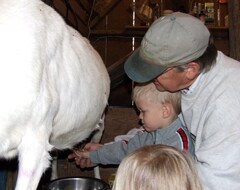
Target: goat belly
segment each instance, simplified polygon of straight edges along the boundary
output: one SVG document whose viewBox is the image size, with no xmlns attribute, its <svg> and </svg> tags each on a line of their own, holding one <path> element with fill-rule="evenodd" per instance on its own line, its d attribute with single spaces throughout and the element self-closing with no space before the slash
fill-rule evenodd
<svg viewBox="0 0 240 190">
<path fill-rule="evenodd" d="M 70 34 L 70 38 L 68 43 L 72 46 L 64 48 L 63 52 L 67 52 L 60 59 L 66 60 L 66 66 L 61 67 L 61 65 L 57 68 L 58 72 L 52 73 L 50 69 L 49 74 L 56 82 L 57 92 L 58 96 L 55 100 L 57 109 L 54 119 L 53 129 L 51 137 L 51 143 L 56 147 L 61 149 L 66 147 L 70 147 L 77 142 L 86 138 L 95 128 L 100 121 L 105 107 L 106 107 L 109 93 L 109 79 L 104 65 L 100 57 L 88 42 L 72 29 L 68 28 Z M 59 78 L 58 75 L 63 76 Z"/>
</svg>

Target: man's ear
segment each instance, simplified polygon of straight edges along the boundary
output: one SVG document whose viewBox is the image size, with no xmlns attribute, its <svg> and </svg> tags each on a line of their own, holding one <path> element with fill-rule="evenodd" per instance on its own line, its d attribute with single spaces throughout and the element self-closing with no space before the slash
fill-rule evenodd
<svg viewBox="0 0 240 190">
<path fill-rule="evenodd" d="M 165 118 L 169 117 L 170 114 L 171 116 L 171 106 L 170 108 L 169 104 L 164 104 L 162 107 L 162 112 L 163 110 L 162 115 L 163 113 L 163 118 Z"/>
<path fill-rule="evenodd" d="M 185 70 L 186 72 L 186 77 L 190 80 L 192 80 L 196 78 L 196 76 L 198 76 L 200 72 L 200 65 L 198 63 L 194 62 L 190 62 L 188 65 L 187 69 Z"/>
</svg>

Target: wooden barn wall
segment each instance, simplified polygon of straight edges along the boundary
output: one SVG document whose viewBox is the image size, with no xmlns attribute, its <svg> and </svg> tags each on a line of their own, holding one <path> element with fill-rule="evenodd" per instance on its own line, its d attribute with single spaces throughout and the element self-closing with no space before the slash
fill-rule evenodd
<svg viewBox="0 0 240 190">
<path fill-rule="evenodd" d="M 132 17 L 131 0 L 123 0 L 115 1 L 115 5 L 110 9 L 108 13 L 99 20 L 96 19 L 97 15 L 91 8 L 89 4 L 90 1 L 85 0 L 81 0 L 81 1 L 85 8 L 82 8 L 79 4 L 77 0 L 52 0 L 50 4 L 55 9 L 64 17 L 68 24 L 72 25 L 84 36 L 88 38 L 99 53 L 107 67 L 111 66 L 113 64 L 117 61 L 131 52 L 132 48 L 132 37 L 135 36 L 136 42 L 135 47 L 138 47 L 142 36 L 144 32 L 140 35 L 133 36 L 135 35 L 133 31 L 130 35 L 126 26 L 132 25 Z M 184 0 L 163 0 L 164 4 L 161 10 L 167 9 L 171 9 L 177 11 L 183 8 L 187 10 L 189 9 L 189 5 L 188 1 Z M 216 34 L 220 34 L 217 39 L 217 41 L 224 39 L 225 41 L 228 37 L 225 33 L 214 30 L 213 33 Z M 219 48 L 228 53 L 228 47 L 226 43 L 222 46 L 220 42 Z M 136 17 L 136 25 L 142 25 L 141 21 Z M 92 27 L 91 25 L 93 20 L 97 20 Z M 93 12 L 88 12 L 84 9 L 89 9 Z M 226 5 L 223 11 L 228 10 Z M 104 2 L 104 0 L 96 1 L 94 2 Z M 105 0 L 107 2 L 111 2 L 111 0 Z M 160 4 L 161 0 L 158 1 Z"/>
<path fill-rule="evenodd" d="M 95 27 L 90 34 L 90 39 L 93 46 L 98 51 L 102 58 L 106 66 L 109 67 L 114 64 L 122 64 L 121 59 L 127 55 L 132 51 L 132 41 L 133 35 L 129 35 L 126 26 L 132 25 L 132 11 L 130 7 L 130 1 L 126 0 L 119 2 Z M 131 81 L 126 77 L 122 79 L 122 83 L 115 88 L 112 88 L 110 93 L 109 104 L 115 106 L 131 106 Z M 141 36 L 135 36 L 135 47 L 138 47 L 142 38 Z M 138 20 L 136 20 L 136 24 L 140 24 Z M 120 70 L 124 70 L 122 66 Z M 111 83 L 115 83 L 113 79 Z M 118 76 L 112 76 L 113 78 Z"/>
</svg>

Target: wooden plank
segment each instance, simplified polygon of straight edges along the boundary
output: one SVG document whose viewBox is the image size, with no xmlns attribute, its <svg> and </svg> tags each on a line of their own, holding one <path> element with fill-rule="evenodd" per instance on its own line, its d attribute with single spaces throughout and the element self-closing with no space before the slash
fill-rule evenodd
<svg viewBox="0 0 240 190">
<path fill-rule="evenodd" d="M 90 26 L 92 29 L 102 18 L 103 20 L 103 17 L 109 13 L 120 1 L 121 3 L 121 0 L 112 0 L 112 1 L 109 6 L 105 11 L 101 13 L 92 20 Z"/>
<path fill-rule="evenodd" d="M 125 78 L 124 63 L 127 59 L 132 53 L 133 52 L 131 52 L 120 59 L 107 68 L 111 81 L 111 89 L 118 87 L 124 80 Z"/>
<path fill-rule="evenodd" d="M 228 3 L 229 22 L 229 27 L 230 45 L 230 57 L 240 61 L 240 23 L 240 1 L 238 0 L 229 0 Z"/>
<path fill-rule="evenodd" d="M 13 190 L 16 184 L 16 182 L 18 171 L 18 161 L 16 157 L 15 159 L 11 160 L 10 160 L 6 162 L 7 166 L 6 168 L 8 169 L 7 172 L 8 170 L 7 185 L 6 190 Z"/>
<path fill-rule="evenodd" d="M 52 7 L 53 7 L 53 0 L 42 0 L 43 2 Z"/>
<path fill-rule="evenodd" d="M 91 9 L 91 7 L 90 5 L 92 4 L 91 1 L 91 0 L 78 0 L 82 2 L 81 3 L 88 11 L 89 13 Z"/>
<path fill-rule="evenodd" d="M 78 29 L 78 24 L 77 17 L 73 9 L 72 10 L 71 2 L 70 4 L 69 0 L 62 0 L 65 4 L 67 8 L 66 15 L 66 22 L 71 25 L 76 29 Z M 75 25 L 72 24 L 69 18 L 69 13 L 73 14 L 72 15 L 72 17 L 74 21 Z"/>
<path fill-rule="evenodd" d="M 89 15 L 90 10 L 83 4 L 81 0 L 76 0 L 76 1 L 79 6 L 80 7 L 85 11 L 86 15 L 90 16 Z"/>
<path fill-rule="evenodd" d="M 80 7 L 78 7 L 75 1 L 76 0 L 61 0 L 61 1 L 58 0 L 58 3 L 55 5 L 59 5 L 60 2 L 64 5 L 64 10 L 62 9 L 58 9 L 58 7 L 56 6 L 54 6 L 54 9 L 64 18 L 65 22 L 71 26 L 75 29 L 83 34 L 86 33 L 86 27 L 87 23 L 85 19 L 84 21 L 81 16 L 76 13 L 79 11 Z M 81 24 L 85 27 L 81 27 L 81 32 L 79 29 L 79 24 Z"/>
<path fill-rule="evenodd" d="M 85 27 L 86 29 L 87 27 L 90 14 L 90 10 L 89 9 L 88 10 L 86 6 L 82 4 L 80 0 L 71 0 L 71 2 L 72 8 L 76 15 L 76 16 L 81 22 Z"/>
<path fill-rule="evenodd" d="M 82 24 L 86 26 L 87 24 L 87 17 L 88 13 L 84 10 L 84 13 L 80 15 L 81 9 L 79 6 L 76 5 L 79 5 L 76 0 L 70 0 L 69 3 L 71 9 L 70 9 L 75 18 L 81 22 Z M 85 17 L 85 19 L 82 18 Z"/>
</svg>

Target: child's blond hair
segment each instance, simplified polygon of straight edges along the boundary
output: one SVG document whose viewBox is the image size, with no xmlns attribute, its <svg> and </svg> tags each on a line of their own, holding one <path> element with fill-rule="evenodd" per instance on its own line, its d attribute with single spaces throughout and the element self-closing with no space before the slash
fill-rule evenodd
<svg viewBox="0 0 240 190">
<path fill-rule="evenodd" d="M 156 145 L 148 145 L 140 148 L 131 153 L 126 157 L 124 159 L 119 166 L 113 186 L 113 190 L 203 190 L 200 180 L 197 174 L 195 166 L 193 162 L 186 152 L 180 151 L 170 146 L 158 144 Z"/>
<path fill-rule="evenodd" d="M 181 112 L 180 93 L 180 92 L 171 93 L 166 91 L 167 92 L 162 92 L 158 91 L 153 83 L 149 83 L 149 84 L 140 85 L 136 85 L 133 90 L 132 97 L 133 101 L 136 102 L 136 100 L 140 97 L 144 96 L 144 97 L 148 98 L 150 97 L 152 102 L 157 103 L 165 104 L 167 103 L 171 104 L 176 114 L 178 114 Z"/>
</svg>

